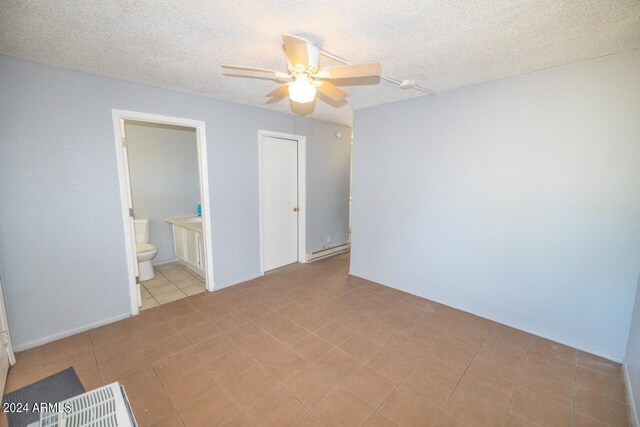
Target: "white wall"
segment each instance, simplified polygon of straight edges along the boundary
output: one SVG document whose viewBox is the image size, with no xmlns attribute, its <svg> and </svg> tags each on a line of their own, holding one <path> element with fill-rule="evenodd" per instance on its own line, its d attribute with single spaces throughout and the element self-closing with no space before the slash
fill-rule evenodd
<svg viewBox="0 0 640 427">
<path fill-rule="evenodd" d="M 349 134 L 350 128 L 271 111 L 74 71 L 0 55 L 0 238 L 0 269 L 13 339 L 17 349 L 26 348 L 128 315 L 130 311 L 123 228 L 118 182 L 112 116 L 112 108 L 204 121 L 206 126 L 212 220 L 214 278 L 217 289 L 257 276 L 259 271 L 258 130 L 301 134 L 324 126 Z M 318 196 L 311 187 L 307 195 L 308 203 L 317 207 L 315 200 L 328 198 L 327 193 Z M 324 231 L 332 228 L 331 224 L 308 224 L 307 234 L 313 234 L 315 225 Z M 324 146 L 311 134 L 307 134 L 309 145 Z M 347 215 L 326 217 L 332 220 L 348 223 Z M 341 189 L 330 197 L 343 198 Z M 348 188 L 348 180 L 341 184 Z"/>
<path fill-rule="evenodd" d="M 136 218 L 145 218 L 150 220 L 150 242 L 156 246 L 159 252 L 153 261 L 154 265 L 176 260 L 173 245 L 172 226 L 166 222 L 166 218 L 197 214 L 197 205 L 200 201 L 200 187 L 198 170 L 197 141 L 195 129 L 172 126 L 126 121 L 125 126 L 133 205 Z"/>
<path fill-rule="evenodd" d="M 639 269 L 640 243 L 640 51 L 635 51 L 446 92 L 436 97 L 425 97 L 356 111 L 354 119 L 353 219 L 351 269 L 352 273 L 620 361 L 625 351 Z"/>
<path fill-rule="evenodd" d="M 628 394 L 632 417 L 634 421 L 634 426 L 640 426 L 640 333 L 640 276 L 639 278 L 635 298 L 635 302 L 626 351 L 624 359 L 624 370 L 627 384 Z"/>
</svg>

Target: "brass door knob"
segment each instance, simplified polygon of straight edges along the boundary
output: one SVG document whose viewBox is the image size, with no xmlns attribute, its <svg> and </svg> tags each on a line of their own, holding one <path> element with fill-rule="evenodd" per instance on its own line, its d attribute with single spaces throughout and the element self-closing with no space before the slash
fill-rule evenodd
<svg viewBox="0 0 640 427">
<path fill-rule="evenodd" d="M 295 212 L 299 212 L 300 208 L 299 210 L 299 207 L 294 207 L 293 210 Z"/>
</svg>

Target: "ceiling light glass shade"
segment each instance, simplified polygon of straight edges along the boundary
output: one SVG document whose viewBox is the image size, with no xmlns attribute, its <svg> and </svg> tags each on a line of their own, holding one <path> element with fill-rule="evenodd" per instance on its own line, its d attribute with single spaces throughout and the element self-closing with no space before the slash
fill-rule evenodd
<svg viewBox="0 0 640 427">
<path fill-rule="evenodd" d="M 295 102 L 303 104 L 308 103 L 314 100 L 316 93 L 316 88 L 309 80 L 308 76 L 305 74 L 301 74 L 296 76 L 294 81 L 289 84 L 289 95 L 291 99 Z"/>
</svg>

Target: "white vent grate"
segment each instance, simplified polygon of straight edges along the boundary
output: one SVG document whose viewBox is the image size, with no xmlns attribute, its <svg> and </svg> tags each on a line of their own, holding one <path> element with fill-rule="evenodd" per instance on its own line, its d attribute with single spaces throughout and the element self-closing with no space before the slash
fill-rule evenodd
<svg viewBox="0 0 640 427">
<path fill-rule="evenodd" d="M 40 427 L 133 427 L 137 425 L 130 409 L 129 403 L 123 388 L 116 382 L 61 402 L 60 408 L 68 408 L 68 412 L 48 413 L 42 413 L 39 424 Z"/>
</svg>

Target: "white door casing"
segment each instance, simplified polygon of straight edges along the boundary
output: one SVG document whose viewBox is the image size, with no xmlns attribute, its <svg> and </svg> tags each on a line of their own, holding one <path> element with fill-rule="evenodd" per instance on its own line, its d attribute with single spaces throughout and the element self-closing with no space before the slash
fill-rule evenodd
<svg viewBox="0 0 640 427">
<path fill-rule="evenodd" d="M 1 283 L 0 286 L 0 392 L 4 393 L 9 366 L 15 363 L 15 358 L 9 332 L 6 312 Z"/>
<path fill-rule="evenodd" d="M 121 133 L 122 137 L 122 143 L 124 167 L 127 172 L 124 176 L 126 192 L 126 196 L 129 210 L 129 216 L 128 221 L 130 229 L 133 235 L 133 239 L 128 243 L 132 245 L 131 250 L 134 255 L 133 266 L 135 277 L 135 296 L 137 300 L 138 307 L 141 307 L 142 303 L 141 290 L 141 285 L 139 281 L 139 268 L 137 260 L 137 250 L 135 238 L 134 212 L 133 208 L 131 188 L 129 170 L 128 153 L 128 149 L 126 141 L 125 125 L 124 120 L 120 120 Z"/>
<path fill-rule="evenodd" d="M 305 147 L 305 138 L 301 136 L 282 134 L 260 130 L 259 137 L 260 213 L 260 253 L 261 271 L 264 272 L 296 262 L 305 262 Z"/>
<path fill-rule="evenodd" d="M 139 313 L 139 303 L 140 299 L 135 282 L 137 263 L 137 255 L 135 251 L 135 241 L 133 228 L 129 223 L 129 218 L 127 194 L 131 190 L 128 181 L 128 166 L 126 162 L 126 152 L 123 148 L 122 139 L 124 135 L 124 120 L 130 120 L 191 127 L 196 130 L 199 178 L 200 182 L 200 198 L 202 205 L 202 243 L 205 272 L 206 289 L 210 291 L 215 290 L 213 260 L 212 228 L 209 185 L 210 187 L 205 122 L 201 121 L 153 114 L 113 109 L 112 112 L 121 202 L 124 225 L 123 229 L 124 235 L 131 304 L 131 313 L 134 315 Z M 133 239 L 133 250 L 131 243 Z"/>
</svg>

